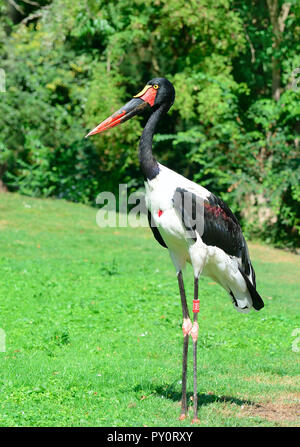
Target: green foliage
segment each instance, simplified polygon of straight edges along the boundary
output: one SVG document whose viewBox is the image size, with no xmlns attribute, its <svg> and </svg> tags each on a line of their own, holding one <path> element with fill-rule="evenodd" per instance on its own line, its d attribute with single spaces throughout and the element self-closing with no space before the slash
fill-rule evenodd
<svg viewBox="0 0 300 447">
<path fill-rule="evenodd" d="M 41 6 L 18 2 L 23 12 L 7 10 L 5 4 L 0 5 L 0 36 L 1 66 L 7 73 L 7 92 L 0 95 L 0 177 L 8 187 L 28 195 L 65 197 L 70 200 L 94 203 L 97 193 L 104 189 L 117 192 L 119 183 L 127 182 L 132 190 L 142 186 L 137 157 L 138 141 L 144 122 L 137 119 L 91 140 L 84 140 L 84 134 L 117 109 L 141 88 L 146 81 L 156 76 L 167 76 L 176 87 L 176 101 L 170 113 L 162 122 L 155 139 L 155 152 L 161 162 L 206 186 L 226 199 L 241 219 L 248 234 L 262 237 L 270 242 L 296 247 L 300 241 L 299 170 L 299 91 L 293 91 L 293 70 L 300 66 L 299 22 L 300 10 L 299 2 L 292 0 L 280 32 L 272 24 L 266 0 L 236 1 L 184 0 L 121 0 L 55 0 L 37 2 Z M 279 102 L 272 98 L 273 80 L 276 69 L 281 81 Z M 282 20 L 283 11 L 286 6 L 282 0 L 278 0 L 278 20 Z M 262 218 L 262 213 L 267 209 L 267 219 Z M 252 218 L 246 213 L 250 206 Z"/>
</svg>

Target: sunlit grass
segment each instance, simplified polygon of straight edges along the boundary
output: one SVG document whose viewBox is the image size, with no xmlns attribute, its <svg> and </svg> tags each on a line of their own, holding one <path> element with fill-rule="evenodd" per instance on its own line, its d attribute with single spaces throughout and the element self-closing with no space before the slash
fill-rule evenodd
<svg viewBox="0 0 300 447">
<path fill-rule="evenodd" d="M 0 202 L 0 326 L 6 332 L 6 352 L 0 353 L 0 425 L 5 426 L 144 426 L 169 426 L 190 425 L 192 413 L 186 421 L 179 421 L 182 342 L 181 322 L 181 308 L 176 279 L 167 251 L 159 246 L 148 228 L 101 229 L 95 224 L 96 209 L 56 200 L 39 200 L 13 194 L 1 194 Z M 199 417 L 203 426 L 296 425 L 296 418 L 282 413 L 280 405 L 295 407 L 299 402 L 299 352 L 292 352 L 292 331 L 299 326 L 299 260 L 297 256 L 257 245 L 250 248 L 256 270 L 258 287 L 265 301 L 265 309 L 242 316 L 236 312 L 225 292 L 209 279 L 201 279 L 200 293 L 201 309 L 199 316 L 200 329 L 198 363 L 199 367 Z M 185 274 L 187 292 L 192 302 L 192 273 L 189 268 Z M 268 402 L 278 402 L 278 414 L 268 415 Z M 190 348 L 188 390 L 192 391 L 192 361 Z M 266 406 L 265 413 L 256 409 Z"/>
</svg>

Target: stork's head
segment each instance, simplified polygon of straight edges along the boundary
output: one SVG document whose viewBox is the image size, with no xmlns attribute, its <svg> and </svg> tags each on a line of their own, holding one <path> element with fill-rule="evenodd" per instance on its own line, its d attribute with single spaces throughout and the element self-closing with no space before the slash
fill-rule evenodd
<svg viewBox="0 0 300 447">
<path fill-rule="evenodd" d="M 175 91 L 171 82 L 164 78 L 154 78 L 145 85 L 145 87 L 126 104 L 120 109 L 101 123 L 86 135 L 86 137 L 99 133 L 116 126 L 128 120 L 137 114 L 141 114 L 147 110 L 153 111 L 164 104 L 167 111 L 172 105 L 175 98 Z"/>
<path fill-rule="evenodd" d="M 172 83 L 165 78 L 154 78 L 146 84 L 144 88 L 141 92 L 134 96 L 134 98 L 139 98 L 143 100 L 148 103 L 151 107 L 155 106 L 159 106 L 165 103 L 170 106 L 173 104 L 175 97 L 175 91 Z"/>
</svg>

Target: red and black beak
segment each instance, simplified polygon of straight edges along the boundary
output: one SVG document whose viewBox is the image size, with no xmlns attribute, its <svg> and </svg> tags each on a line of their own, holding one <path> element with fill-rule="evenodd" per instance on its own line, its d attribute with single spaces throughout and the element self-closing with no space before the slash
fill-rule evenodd
<svg viewBox="0 0 300 447">
<path fill-rule="evenodd" d="M 134 116 L 148 109 L 154 105 L 155 98 L 158 91 L 151 85 L 146 85 L 144 89 L 124 106 L 112 115 L 102 122 L 96 127 L 87 134 L 86 137 L 99 133 L 116 126 L 128 120 Z"/>
</svg>

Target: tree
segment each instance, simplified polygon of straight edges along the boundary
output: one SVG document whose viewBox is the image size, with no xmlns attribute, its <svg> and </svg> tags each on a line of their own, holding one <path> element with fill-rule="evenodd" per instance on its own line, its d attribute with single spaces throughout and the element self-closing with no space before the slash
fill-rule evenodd
<svg viewBox="0 0 300 447">
<path fill-rule="evenodd" d="M 83 140 L 87 131 L 109 115 L 153 77 L 165 76 L 175 84 L 176 100 L 169 114 L 163 120 L 154 141 L 156 154 L 163 163 L 208 187 L 228 201 L 242 219 L 254 196 L 253 216 L 265 207 L 273 214 L 272 222 L 244 219 L 243 224 L 250 235 L 261 235 L 269 240 L 294 245 L 299 242 L 299 125 L 299 92 L 291 90 L 291 74 L 296 67 L 300 67 L 299 29 L 300 5 L 296 0 L 286 2 L 279 0 L 222 0 L 216 3 L 212 0 L 121 0 L 89 0 L 10 1 L 10 9 L 14 2 L 21 11 L 4 15 L 4 5 L 0 8 L 2 66 L 9 74 L 7 81 L 7 92 L 1 96 L 0 111 L 0 165 L 4 183 L 10 188 L 31 195 L 50 195 L 93 204 L 99 190 L 117 191 L 119 183 L 127 182 L 132 190 L 142 187 L 137 157 L 137 146 L 143 119 L 130 121 L 125 125 L 92 140 Z"/>
</svg>

